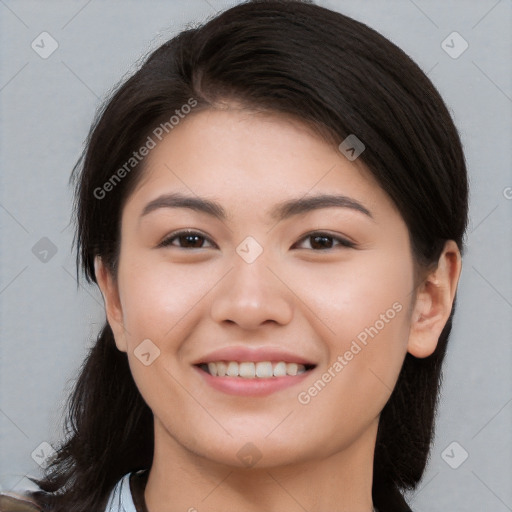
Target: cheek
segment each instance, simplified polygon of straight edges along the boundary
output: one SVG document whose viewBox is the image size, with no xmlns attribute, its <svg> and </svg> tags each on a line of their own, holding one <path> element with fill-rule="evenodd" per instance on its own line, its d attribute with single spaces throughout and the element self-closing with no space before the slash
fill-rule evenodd
<svg viewBox="0 0 512 512">
<path fill-rule="evenodd" d="M 192 312 L 204 294 L 206 285 L 200 274 L 192 271 L 185 265 L 179 267 L 173 266 L 165 262 L 149 262 L 141 264 L 126 264 L 123 273 L 124 284 L 121 293 L 121 299 L 124 317 L 125 325 L 130 337 L 154 337 L 156 341 L 168 337 L 171 330 L 188 314 Z"/>
<path fill-rule="evenodd" d="M 322 398 L 317 403 L 318 407 L 329 409 L 339 422 L 345 421 L 347 411 L 351 410 L 350 418 L 370 419 L 377 416 L 386 402 L 395 384 L 406 353 L 409 328 L 409 309 L 413 284 L 413 263 L 407 251 L 388 253 L 367 251 L 345 265 L 339 264 L 330 268 L 320 266 L 303 283 L 304 302 L 310 305 L 316 316 L 315 324 L 326 345 L 328 358 L 324 365 L 327 374 L 324 378 L 330 382 L 325 388 L 320 382 L 316 388 L 321 390 Z M 344 404 L 340 410 L 332 411 L 332 403 Z M 312 390 L 313 396 L 318 391 Z"/>
<path fill-rule="evenodd" d="M 381 326 L 384 320 L 388 333 L 392 328 L 401 331 L 397 326 L 405 320 L 405 315 L 396 315 L 397 310 L 407 311 L 412 296 L 413 282 L 413 266 L 407 252 L 386 253 L 368 251 L 357 255 L 352 260 L 345 262 L 338 262 L 332 265 L 320 265 L 297 270 L 295 275 L 301 275 L 301 297 L 315 315 L 317 324 L 322 324 L 322 332 L 331 340 L 340 340 L 334 343 L 342 348 L 344 341 L 354 338 L 376 323 L 380 331 L 384 331 Z"/>
<path fill-rule="evenodd" d="M 201 295 L 201 284 L 197 277 L 183 268 L 171 270 L 169 263 L 152 261 L 146 255 L 146 262 L 142 257 L 125 260 L 119 270 L 122 279 L 123 286 L 120 290 L 127 339 L 128 357 L 131 372 L 137 387 L 148 406 L 154 411 L 160 410 L 162 397 L 165 396 L 165 407 L 174 410 L 182 405 L 179 392 L 169 393 L 169 389 L 179 391 L 179 387 L 173 378 L 174 370 L 182 341 L 187 338 L 190 330 L 190 321 L 193 317 L 194 305 L 199 302 Z"/>
</svg>

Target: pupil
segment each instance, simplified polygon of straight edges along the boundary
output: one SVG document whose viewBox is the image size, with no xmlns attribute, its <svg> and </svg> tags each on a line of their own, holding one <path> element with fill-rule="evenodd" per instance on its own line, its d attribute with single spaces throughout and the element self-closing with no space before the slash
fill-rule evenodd
<svg viewBox="0 0 512 512">
<path fill-rule="evenodd" d="M 321 248 L 330 248 L 332 245 L 332 241 L 331 237 L 325 236 L 314 236 L 311 238 L 315 241 L 312 243 L 312 247 L 316 247 L 314 246 L 317 245 L 318 240 L 324 241 L 318 244 Z"/>
<path fill-rule="evenodd" d="M 181 237 L 183 242 L 184 239 L 185 241 L 185 245 L 187 245 L 187 241 L 191 241 L 191 245 L 195 245 L 193 246 L 196 247 L 200 247 L 201 245 L 201 237 L 197 235 L 185 235 Z M 194 244 L 194 238 L 196 243 Z M 199 242 L 199 243 L 196 242 L 200 241 Z"/>
</svg>

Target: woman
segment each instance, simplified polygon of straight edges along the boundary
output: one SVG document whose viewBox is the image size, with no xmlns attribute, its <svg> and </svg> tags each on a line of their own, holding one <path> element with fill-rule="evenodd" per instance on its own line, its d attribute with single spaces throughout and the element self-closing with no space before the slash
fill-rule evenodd
<svg viewBox="0 0 512 512">
<path fill-rule="evenodd" d="M 397 47 L 370 28 L 338 13 L 301 1 L 257 1 L 237 5 L 197 28 L 184 31 L 152 53 L 137 73 L 120 86 L 97 117 L 75 174 L 78 260 L 88 280 L 97 283 L 104 298 L 107 321 L 84 364 L 69 404 L 68 436 L 33 493 L 31 509 L 48 511 L 169 512 L 188 510 L 397 512 L 410 510 L 401 493 L 416 486 L 424 471 L 432 439 L 441 368 L 451 328 L 467 219 L 467 176 L 459 135 L 440 96 L 422 71 Z M 3 496 L 5 510 L 15 510 L 22 502 Z"/>
</svg>

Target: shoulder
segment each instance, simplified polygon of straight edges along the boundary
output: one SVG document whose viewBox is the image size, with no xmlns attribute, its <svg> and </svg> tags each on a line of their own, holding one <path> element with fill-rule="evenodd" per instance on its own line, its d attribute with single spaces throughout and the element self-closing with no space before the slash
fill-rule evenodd
<svg viewBox="0 0 512 512">
<path fill-rule="evenodd" d="M 148 512 L 144 500 L 144 491 L 150 469 L 140 469 L 125 474 L 117 483 L 112 491 L 106 508 L 104 512 Z"/>
<path fill-rule="evenodd" d="M 29 474 L 25 474 L 12 472 L 0 475 L 0 512 L 42 512 L 43 508 L 31 495 L 33 491 L 42 491 Z"/>
<path fill-rule="evenodd" d="M 134 472 L 129 472 L 119 479 L 111 492 L 104 512 L 139 512 L 135 506 L 131 492 L 130 479 Z"/>
<path fill-rule="evenodd" d="M 9 493 L 0 492 L 0 512 L 41 512 L 42 510 L 34 501 L 27 497 L 19 494 Z"/>
</svg>

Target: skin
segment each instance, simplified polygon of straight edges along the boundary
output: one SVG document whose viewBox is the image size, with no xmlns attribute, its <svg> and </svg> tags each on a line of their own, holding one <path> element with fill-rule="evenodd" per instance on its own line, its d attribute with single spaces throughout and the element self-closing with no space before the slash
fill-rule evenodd
<svg viewBox="0 0 512 512">
<path fill-rule="evenodd" d="M 406 352 L 422 358 L 432 354 L 451 310 L 461 268 L 460 254 L 454 241 L 447 242 L 436 269 L 415 283 L 415 267 L 407 227 L 395 206 L 358 159 L 352 162 L 304 125 L 282 115 L 257 113 L 233 107 L 191 114 L 168 134 L 147 157 L 144 179 L 129 198 L 122 213 L 121 252 L 116 282 L 98 257 L 95 270 L 118 349 L 127 353 L 134 380 L 154 414 L 155 454 L 144 497 L 150 512 L 201 511 L 314 511 L 371 512 L 372 463 L 379 416 L 395 384 Z M 265 397 L 238 397 L 210 388 L 191 364 L 213 350 L 236 345 L 283 348 L 318 364 L 303 382 Z M 323 208 L 277 222 L 267 215 L 278 202 L 324 193 L 342 194 L 363 203 L 373 217 L 346 207 Z M 350 347 L 354 339 L 397 302 L 402 308 L 307 404 L 298 402 L 298 394 L 309 389 Z M 140 218 L 144 205 L 164 192 L 175 192 L 216 200 L 229 215 L 225 221 L 185 208 L 160 208 Z M 171 233 L 188 228 L 204 236 L 194 249 L 175 238 L 172 246 L 158 247 Z M 235 250 L 248 235 L 254 238 L 264 250 L 250 265 Z M 135 350 L 146 338 L 159 348 L 161 354 L 147 367 L 136 357 Z M 320 231 L 352 240 L 357 246 L 348 248 L 329 238 L 326 250 L 317 247 L 308 234 Z M 257 463 L 248 468 L 236 454 L 248 443 Z"/>
</svg>

